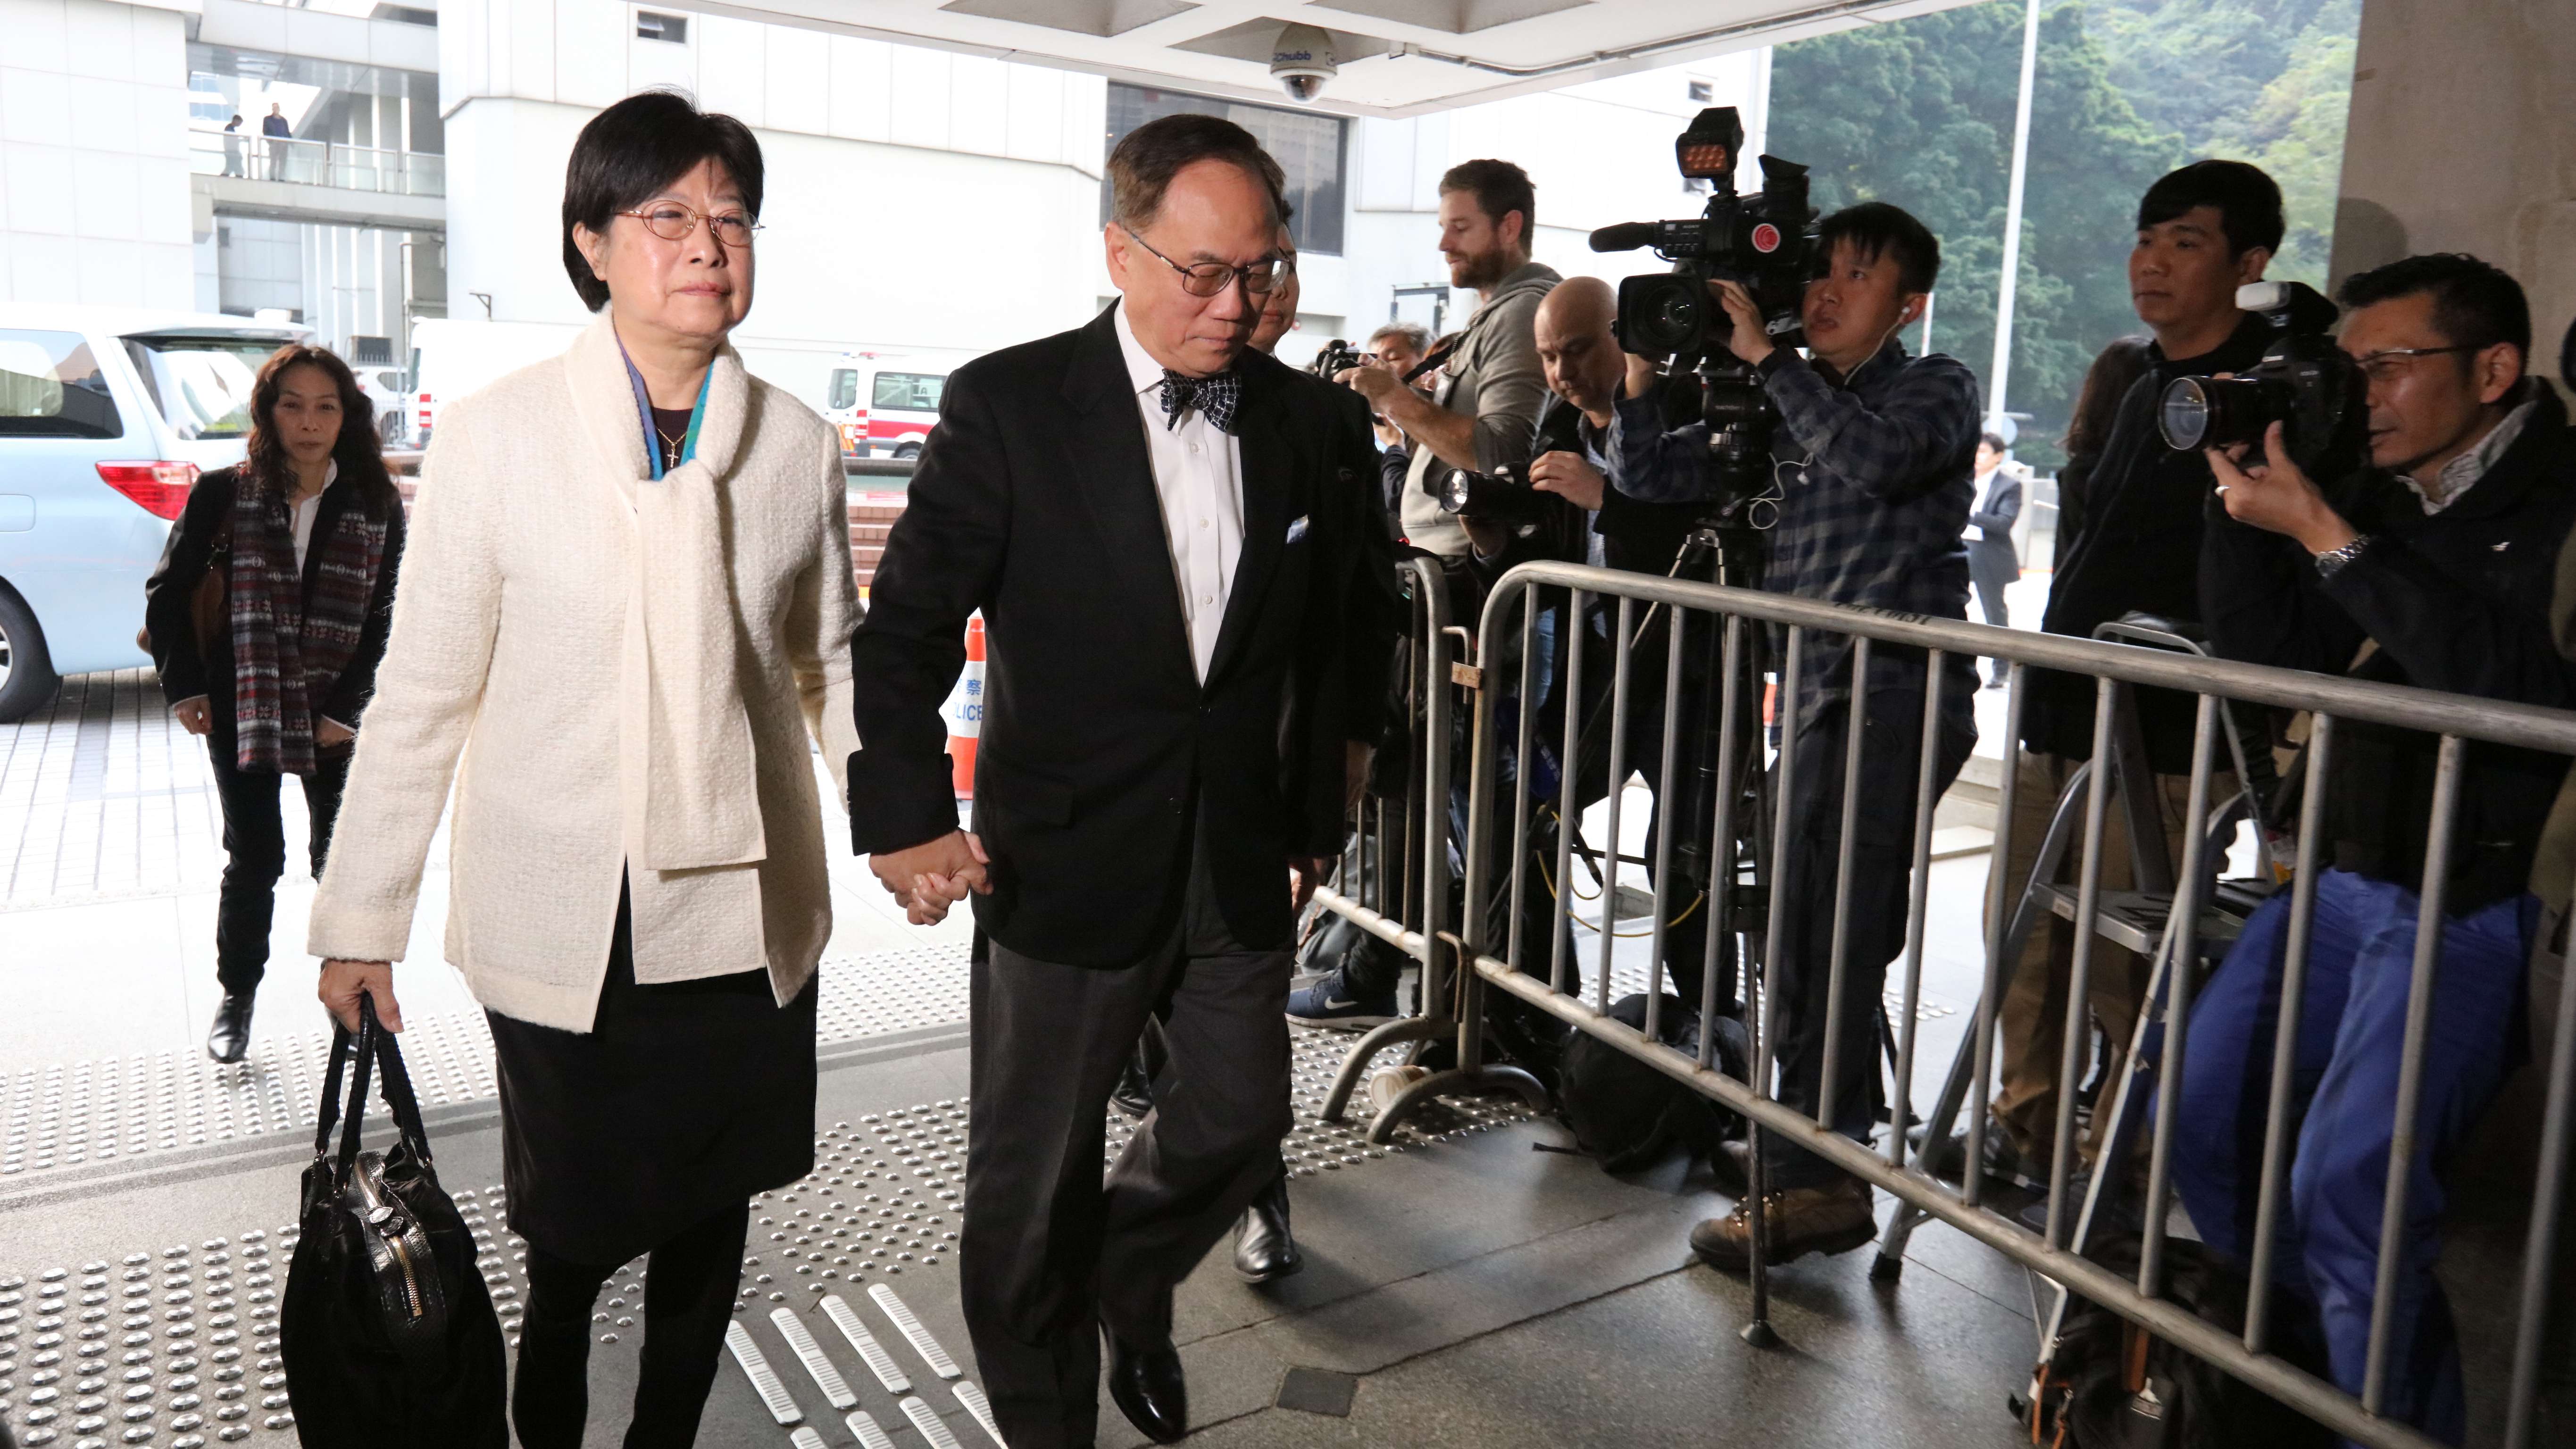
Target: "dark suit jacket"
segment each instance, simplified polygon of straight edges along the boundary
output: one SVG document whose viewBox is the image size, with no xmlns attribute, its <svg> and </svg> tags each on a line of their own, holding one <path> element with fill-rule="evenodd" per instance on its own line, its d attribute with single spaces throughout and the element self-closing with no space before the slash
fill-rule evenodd
<svg viewBox="0 0 2576 1449">
<path fill-rule="evenodd" d="M 1970 545 L 1971 551 L 1984 553 L 1988 566 L 2001 566 L 2007 570 L 2017 570 L 2019 562 L 2011 533 L 2024 502 L 2024 485 L 2018 477 L 1998 468 L 1980 487 L 1969 522 L 1982 530 L 1982 540 Z"/>
<path fill-rule="evenodd" d="M 1374 478 L 1349 421 L 1273 359 L 1248 351 L 1236 365 L 1245 385 L 1237 423 L 1244 522 L 1242 549 L 1207 681 L 1196 677 L 1141 417 L 1107 311 L 1084 328 L 990 354 L 953 373 L 853 641 L 857 727 L 864 745 L 848 765 L 854 847 L 864 853 L 911 847 L 955 828 L 942 703 L 960 673 L 968 615 L 983 611 L 988 654 L 976 778 L 976 826 L 993 861 L 993 893 L 974 899 L 979 924 L 995 940 L 1038 959 L 1108 968 L 1138 960 L 1176 924 L 1191 850 L 1205 857 L 1224 921 L 1247 948 L 1285 946 L 1291 935 L 1286 859 L 1339 853 L 1349 637 L 1343 626 L 1355 578 L 1358 513 Z"/>
</svg>

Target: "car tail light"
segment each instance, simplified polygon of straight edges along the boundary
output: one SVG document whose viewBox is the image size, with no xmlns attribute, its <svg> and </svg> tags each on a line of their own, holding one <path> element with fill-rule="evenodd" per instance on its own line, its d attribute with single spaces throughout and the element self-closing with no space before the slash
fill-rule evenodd
<svg viewBox="0 0 2576 1449">
<path fill-rule="evenodd" d="M 162 460 L 158 461 L 108 461 L 95 464 L 100 479 L 155 516 L 168 521 L 177 519 L 199 474 L 198 466 L 190 462 Z"/>
</svg>

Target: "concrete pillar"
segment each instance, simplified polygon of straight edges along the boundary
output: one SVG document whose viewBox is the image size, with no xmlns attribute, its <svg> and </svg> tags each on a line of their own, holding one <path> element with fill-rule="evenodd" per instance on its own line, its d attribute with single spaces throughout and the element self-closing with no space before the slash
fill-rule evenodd
<svg viewBox="0 0 2576 1449">
<path fill-rule="evenodd" d="M 2576 309 L 2576 109 L 2566 98 L 2576 67 L 2576 0 L 2445 0 L 2438 4 L 2366 0 L 2360 26 L 2331 267 L 2334 280 L 2406 255 L 2437 251 L 2470 251 L 2512 273 L 2528 291 L 2534 311 L 2534 369 L 2556 377 L 2561 343 Z"/>
</svg>

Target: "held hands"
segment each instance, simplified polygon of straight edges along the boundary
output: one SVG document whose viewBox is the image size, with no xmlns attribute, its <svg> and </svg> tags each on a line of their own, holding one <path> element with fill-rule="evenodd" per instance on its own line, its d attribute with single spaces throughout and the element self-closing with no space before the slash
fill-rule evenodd
<svg viewBox="0 0 2576 1449">
<path fill-rule="evenodd" d="M 209 732 L 211 723 L 211 713 L 208 697 L 198 696 L 172 706 L 172 714 L 188 734 L 205 737 Z"/>
<path fill-rule="evenodd" d="M 1291 893 L 1292 915 L 1302 913 L 1333 863 L 1330 858 L 1303 857 L 1291 857 L 1288 863 L 1289 883 Z"/>
<path fill-rule="evenodd" d="M 1727 348 L 1744 363 L 1757 366 L 1775 350 L 1769 339 L 1761 311 L 1742 284 L 1729 279 L 1712 279 L 1709 285 L 1712 294 L 1720 303 L 1733 325 L 1727 337 Z"/>
<path fill-rule="evenodd" d="M 976 835 L 960 829 L 916 846 L 870 856 L 870 869 L 907 912 L 907 920 L 913 925 L 931 925 L 943 920 L 951 906 L 971 893 L 990 894 L 989 858 Z"/>
<path fill-rule="evenodd" d="M 1580 456 L 1570 451 L 1555 450 L 1540 455 L 1529 464 L 1528 475 L 1535 490 L 1559 495 L 1588 511 L 1599 509 L 1603 503 L 1606 481 L 1601 472 Z"/>
<path fill-rule="evenodd" d="M 2248 450 L 2242 443 L 2223 451 L 2214 448 L 2204 450 L 2218 484 L 2214 490 L 2232 519 L 2289 537 L 2315 556 L 2325 554 L 2350 543 L 2359 534 L 2327 503 L 2319 489 L 2289 457 L 2284 443 L 2282 426 L 2277 420 L 2267 427 L 2264 440 L 2265 462 L 2248 466 L 2242 462 Z"/>
<path fill-rule="evenodd" d="M 398 1035 L 403 1029 L 401 1013 L 393 988 L 393 971 L 390 963 L 332 959 L 323 964 L 317 996 L 341 1027 L 354 1033 L 360 1026 L 359 1003 L 361 996 L 372 996 L 380 1025 Z"/>
<path fill-rule="evenodd" d="M 324 748 L 336 747 L 354 740 L 355 731 L 329 719 L 318 719 L 315 724 L 314 731 L 316 746 Z"/>
</svg>

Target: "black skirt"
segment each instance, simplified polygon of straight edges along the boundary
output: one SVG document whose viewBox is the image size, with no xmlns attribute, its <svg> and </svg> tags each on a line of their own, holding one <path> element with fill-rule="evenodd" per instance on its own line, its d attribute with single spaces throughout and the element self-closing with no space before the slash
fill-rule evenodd
<svg viewBox="0 0 2576 1449">
<path fill-rule="evenodd" d="M 497 1068 L 510 1229 L 571 1263 L 610 1266 L 625 1263 L 701 1220 L 808 1175 L 814 1163 L 818 975 L 785 1007 L 777 1006 L 766 970 L 675 983 L 640 985 L 634 980 L 629 909 L 622 897 L 607 972 L 592 1033 L 574 1033 L 488 1012 Z"/>
</svg>

